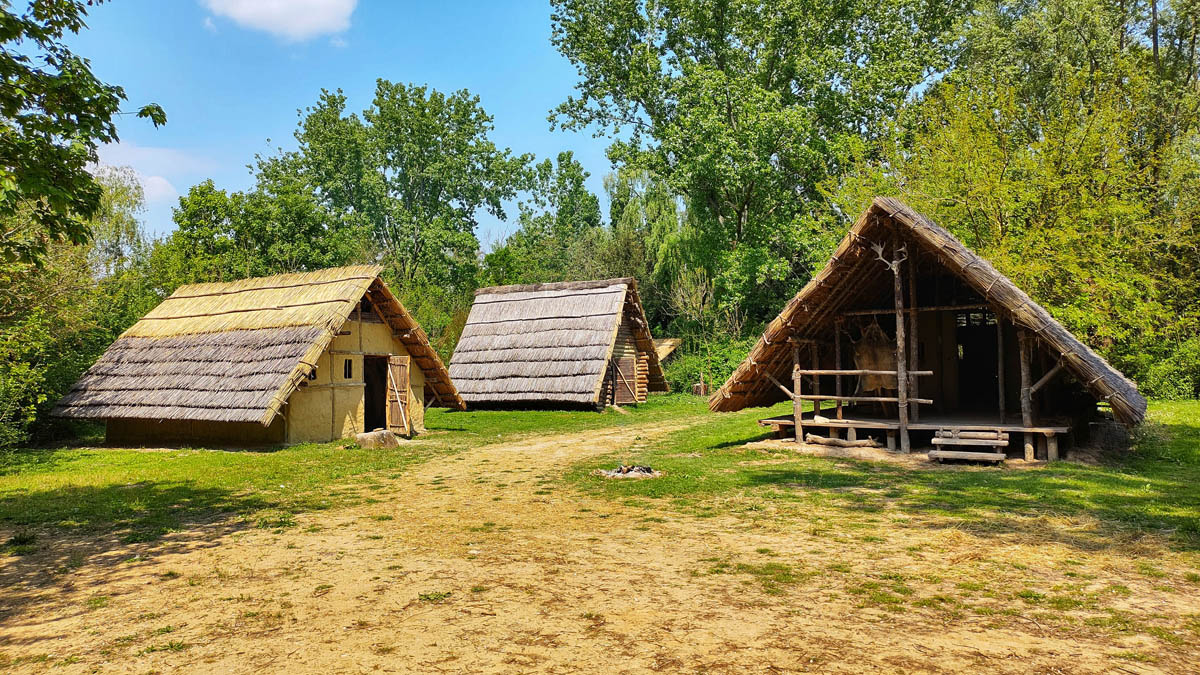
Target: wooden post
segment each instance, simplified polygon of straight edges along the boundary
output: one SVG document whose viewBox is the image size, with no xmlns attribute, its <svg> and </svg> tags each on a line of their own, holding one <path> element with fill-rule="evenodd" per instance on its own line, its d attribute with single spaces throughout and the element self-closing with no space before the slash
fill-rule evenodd
<svg viewBox="0 0 1200 675">
<path fill-rule="evenodd" d="M 838 318 L 835 322 L 834 349 L 835 369 L 842 370 L 841 342 L 842 319 Z M 835 377 L 835 394 L 839 397 L 843 395 L 842 377 L 840 374 Z M 843 419 L 843 402 L 839 399 L 836 403 L 836 418 L 840 420 Z"/>
<path fill-rule="evenodd" d="M 1005 374 L 1005 366 L 1004 335 L 1003 322 L 1000 314 L 995 312 L 997 324 L 997 352 L 998 366 L 997 370 L 998 382 L 998 400 L 999 422 L 1004 423 L 1006 415 Z"/>
<path fill-rule="evenodd" d="M 1058 434 L 1050 433 L 1046 435 L 1047 441 L 1047 460 L 1052 462 L 1059 460 L 1059 451 L 1057 435 Z"/>
<path fill-rule="evenodd" d="M 819 357 L 819 348 L 818 343 L 814 342 L 809 345 L 811 356 L 811 366 L 813 370 L 820 370 Z M 813 395 L 820 395 L 820 390 L 819 381 L 820 375 L 812 375 Z M 818 399 L 813 401 L 814 415 L 814 419 L 821 414 L 821 401 Z"/>
<path fill-rule="evenodd" d="M 907 278 L 908 276 L 910 331 L 908 337 L 908 371 L 914 371 L 919 370 L 918 316 L 917 309 L 917 256 L 918 252 L 915 247 L 908 253 Z M 919 398 L 918 380 L 914 376 L 909 383 L 909 390 L 912 398 Z M 920 405 L 914 405 L 910 411 L 910 419 L 915 422 L 919 420 Z"/>
<path fill-rule="evenodd" d="M 911 451 L 910 441 L 908 433 L 908 382 L 905 326 L 906 322 L 903 299 L 899 249 L 900 237 L 894 238 L 892 262 L 895 319 L 896 325 L 896 365 L 898 400 L 897 406 L 898 412 L 900 451 L 907 454 Z"/>
<path fill-rule="evenodd" d="M 795 439 L 798 444 L 803 443 L 804 431 L 803 432 L 801 400 L 798 396 L 802 393 L 802 377 L 799 373 L 800 365 L 799 357 L 800 353 L 800 348 L 798 343 L 793 343 L 792 347 L 793 351 L 793 395 L 794 428 L 795 434 Z"/>
<path fill-rule="evenodd" d="M 1024 328 L 1018 328 L 1019 355 L 1020 359 L 1021 390 L 1020 395 L 1022 418 L 1022 425 L 1026 427 L 1033 427 L 1031 385 L 1030 354 L 1031 345 L 1029 336 Z M 1026 461 L 1033 461 L 1035 457 L 1033 434 L 1027 431 L 1024 435 L 1024 455 Z"/>
</svg>

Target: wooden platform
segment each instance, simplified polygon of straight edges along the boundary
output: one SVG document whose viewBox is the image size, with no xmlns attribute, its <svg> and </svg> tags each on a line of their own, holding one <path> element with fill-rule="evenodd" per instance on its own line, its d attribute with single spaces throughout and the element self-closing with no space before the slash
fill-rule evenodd
<svg viewBox="0 0 1200 675">
<path fill-rule="evenodd" d="M 922 414 L 919 422 L 910 422 L 907 427 L 911 431 L 935 431 L 949 429 L 956 429 L 964 431 L 982 431 L 999 430 L 1011 433 L 1065 434 L 1070 432 L 1070 427 L 1065 425 L 1034 426 L 1025 427 L 1018 421 L 1001 422 L 994 417 L 990 419 L 981 415 L 950 415 L 942 416 L 930 414 Z M 897 420 L 855 415 L 846 415 L 843 420 L 824 416 L 815 420 L 811 413 L 806 413 L 801 420 L 804 426 L 865 429 L 894 430 L 900 429 Z M 760 419 L 759 424 L 765 427 L 793 427 L 795 423 L 793 415 L 782 415 L 775 417 Z"/>
</svg>

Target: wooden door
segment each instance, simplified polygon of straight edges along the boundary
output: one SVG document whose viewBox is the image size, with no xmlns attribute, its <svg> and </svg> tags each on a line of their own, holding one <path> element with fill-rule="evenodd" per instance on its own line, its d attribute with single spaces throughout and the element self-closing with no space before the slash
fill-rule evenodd
<svg viewBox="0 0 1200 675">
<path fill-rule="evenodd" d="M 388 429 L 399 435 L 408 436 L 412 431 L 409 396 L 410 368 L 410 356 L 390 356 L 388 360 L 387 416 L 387 425 Z"/>
<path fill-rule="evenodd" d="M 629 356 L 613 359 L 614 375 L 614 403 L 619 404 L 631 404 L 637 402 L 636 381 L 636 357 Z"/>
</svg>

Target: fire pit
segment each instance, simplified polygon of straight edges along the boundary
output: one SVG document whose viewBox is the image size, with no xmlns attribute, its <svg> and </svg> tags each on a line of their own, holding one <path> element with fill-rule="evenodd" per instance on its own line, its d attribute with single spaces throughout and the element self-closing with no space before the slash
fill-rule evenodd
<svg viewBox="0 0 1200 675">
<path fill-rule="evenodd" d="M 597 475 L 607 478 L 652 478 L 661 476 L 662 473 L 644 465 L 620 465 L 616 468 L 611 470 L 596 470 Z"/>
</svg>

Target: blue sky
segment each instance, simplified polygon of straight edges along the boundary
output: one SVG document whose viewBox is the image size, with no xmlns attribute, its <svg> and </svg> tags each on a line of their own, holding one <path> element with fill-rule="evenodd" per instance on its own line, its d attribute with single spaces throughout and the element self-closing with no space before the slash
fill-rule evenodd
<svg viewBox="0 0 1200 675">
<path fill-rule="evenodd" d="M 550 132 L 546 118 L 550 109 L 569 95 L 576 79 L 573 67 L 550 46 L 549 2 L 425 2 L 362 0 L 113 0 L 90 10 L 88 29 L 70 41 L 79 54 L 89 58 L 99 78 L 125 87 L 130 111 L 150 101 L 163 105 L 169 124 L 158 129 L 130 115 L 119 120 L 120 144 L 101 149 L 102 163 L 131 166 L 141 175 L 147 196 L 146 228 L 156 236 L 172 230 L 171 207 L 194 184 L 211 177 L 220 189 L 241 190 L 253 184 L 246 166 L 258 154 L 293 147 L 297 110 L 315 102 L 321 88 L 345 90 L 350 111 L 368 107 L 377 78 L 421 84 L 445 91 L 465 88 L 480 97 L 482 106 L 494 119 L 493 141 L 518 153 L 532 152 L 542 159 L 570 149 L 591 173 L 590 186 L 597 194 L 610 167 L 604 153 L 608 142 L 585 133 Z M 512 211 L 507 224 L 483 216 L 478 234 L 485 247 L 514 228 Z"/>
</svg>

